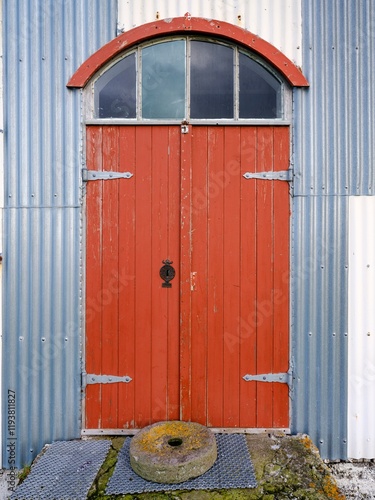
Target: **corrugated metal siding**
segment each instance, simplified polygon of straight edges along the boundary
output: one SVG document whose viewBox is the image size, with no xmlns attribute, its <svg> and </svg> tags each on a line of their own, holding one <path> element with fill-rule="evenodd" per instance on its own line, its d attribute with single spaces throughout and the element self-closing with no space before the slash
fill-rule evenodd
<svg viewBox="0 0 375 500">
<path fill-rule="evenodd" d="M 304 0 L 302 16 L 303 22 L 303 70 L 310 84 L 308 92 L 296 92 L 295 101 L 296 122 L 294 142 L 296 157 L 295 167 L 296 179 L 294 191 L 296 195 L 375 195 L 375 80 L 373 76 L 373 66 L 370 62 L 375 60 L 375 10 L 372 0 L 329 2 L 322 0 Z"/>
<path fill-rule="evenodd" d="M 348 457 L 353 458 L 375 458 L 375 428 L 374 424 L 375 406 L 375 261 L 375 197 L 350 197 L 349 206 L 349 356 L 348 411 Z"/>
<path fill-rule="evenodd" d="M 79 92 L 66 89 L 67 80 L 88 56 L 116 35 L 117 5 L 116 0 L 17 0 L 3 3 L 4 32 L 5 132 L 6 136 L 5 161 L 4 269 L 3 395 L 9 390 L 16 391 L 16 465 L 22 466 L 33 458 L 46 442 L 80 436 L 80 400 L 82 284 L 80 167 L 82 143 L 80 97 Z M 11 437 L 4 422 L 3 438 Z M 4 467 L 10 455 L 4 450 Z M 4 401 L 3 414 L 8 410 Z"/>
<path fill-rule="evenodd" d="M 186 11 L 195 17 L 223 20 L 251 31 L 277 47 L 288 57 L 298 65 L 301 65 L 302 40 L 301 31 L 301 0 L 258 0 L 249 2 L 248 0 L 186 0 L 182 1 L 168 0 L 142 0 L 138 1 L 126 0 L 118 0 L 118 8 L 119 12 L 118 27 L 119 31 L 126 31 L 137 26 L 160 19 L 185 16 Z"/>
<path fill-rule="evenodd" d="M 308 434 L 319 448 L 323 458 L 346 459 L 347 421 L 347 268 L 347 197 L 295 197 L 293 201 L 292 214 L 292 298 L 292 342 L 294 382 L 294 388 L 292 396 L 292 431 Z"/>
<path fill-rule="evenodd" d="M 294 166 L 296 175 L 294 184 L 293 219 L 292 305 L 293 309 L 292 337 L 296 379 L 293 400 L 293 432 L 307 432 L 319 447 L 323 458 L 347 458 L 348 364 L 348 281 L 347 273 L 348 259 L 348 195 L 371 195 L 374 191 L 375 161 L 375 83 L 371 75 L 371 63 L 375 54 L 375 13 L 372 1 L 354 2 L 326 2 L 322 0 L 303 0 L 302 8 L 303 32 L 303 71 L 310 83 L 308 91 L 294 91 Z"/>
</svg>

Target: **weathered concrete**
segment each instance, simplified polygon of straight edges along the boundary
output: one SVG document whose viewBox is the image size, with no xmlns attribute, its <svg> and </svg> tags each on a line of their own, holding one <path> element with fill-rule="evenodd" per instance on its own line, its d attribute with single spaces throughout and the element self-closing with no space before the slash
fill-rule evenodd
<svg viewBox="0 0 375 500">
<path fill-rule="evenodd" d="M 179 483 L 201 475 L 211 468 L 217 458 L 217 450 L 215 437 L 209 429 L 197 423 L 176 421 L 160 422 L 144 428 L 135 435 L 130 444 L 130 462 L 133 469 L 137 474 L 147 480 L 165 484 Z"/>
</svg>

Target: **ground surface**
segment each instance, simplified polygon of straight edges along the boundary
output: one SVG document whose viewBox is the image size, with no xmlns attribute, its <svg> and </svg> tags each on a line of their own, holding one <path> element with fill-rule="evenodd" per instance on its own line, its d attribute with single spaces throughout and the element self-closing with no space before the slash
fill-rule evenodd
<svg viewBox="0 0 375 500">
<path fill-rule="evenodd" d="M 320 458 L 317 450 L 307 436 L 293 437 L 280 434 L 279 436 L 263 434 L 247 436 L 249 448 L 256 474 L 258 485 L 257 489 L 210 491 L 177 491 L 165 493 L 154 493 L 109 497 L 104 495 L 105 486 L 111 474 L 115 463 L 117 450 L 121 448 L 123 439 L 119 438 L 112 440 L 113 446 L 108 459 L 97 478 L 89 495 L 90 500 L 116 498 L 124 500 L 208 500 L 212 499 L 223 500 L 227 499 L 240 500 L 312 499 L 321 500 L 328 499 L 341 500 L 346 498 L 340 494 L 332 477 L 329 469 Z"/>
<path fill-rule="evenodd" d="M 342 463 L 326 465 L 320 458 L 317 450 L 307 436 L 262 435 L 247 435 L 249 448 L 256 474 L 258 485 L 257 489 L 210 491 L 177 491 L 165 493 L 153 493 L 133 495 L 113 496 L 105 496 L 104 492 L 107 483 L 113 472 L 117 459 L 117 455 L 123 444 L 125 438 L 112 438 L 112 447 L 92 487 L 88 499 L 93 500 L 99 499 L 106 500 L 212 500 L 224 500 L 228 499 L 243 500 L 314 499 L 319 500 L 329 499 L 338 500 L 362 500 L 375 499 L 375 463 Z M 8 496 L 5 486 L 7 475 L 6 471 L 0 471 L 0 500 L 5 500 Z"/>
<path fill-rule="evenodd" d="M 330 467 L 332 473 L 340 489 L 348 500 L 358 499 L 365 500 L 375 499 L 375 462 L 367 462 L 365 463 L 345 463 L 331 464 Z"/>
</svg>

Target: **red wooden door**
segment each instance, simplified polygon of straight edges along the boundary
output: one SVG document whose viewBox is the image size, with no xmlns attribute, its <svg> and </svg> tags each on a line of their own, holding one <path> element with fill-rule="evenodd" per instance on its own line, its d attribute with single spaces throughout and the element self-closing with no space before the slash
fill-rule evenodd
<svg viewBox="0 0 375 500">
<path fill-rule="evenodd" d="M 288 351 L 289 194 L 287 182 L 243 178 L 243 173 L 286 170 L 289 162 L 289 131 L 287 127 L 190 126 L 188 133 L 182 134 L 179 126 L 142 126 L 91 126 L 87 128 L 87 166 L 88 170 L 133 172 L 132 178 L 94 181 L 87 184 L 86 397 L 85 428 L 98 429 L 139 428 L 159 420 L 181 419 L 197 421 L 212 427 L 289 427 L 287 383 L 268 382 L 270 375 L 288 371 Z M 163 288 L 159 270 L 166 258 L 172 261 L 177 274 L 170 288 Z M 244 380 L 244 375 L 264 374 L 266 381 Z"/>
</svg>

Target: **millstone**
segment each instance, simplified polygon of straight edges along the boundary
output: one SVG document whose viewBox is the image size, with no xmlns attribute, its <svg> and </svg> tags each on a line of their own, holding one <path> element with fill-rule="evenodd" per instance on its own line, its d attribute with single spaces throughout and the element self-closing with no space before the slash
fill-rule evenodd
<svg viewBox="0 0 375 500">
<path fill-rule="evenodd" d="M 168 484 L 182 482 L 201 475 L 211 468 L 217 458 L 217 450 L 215 437 L 209 429 L 198 423 L 177 421 L 161 422 L 146 427 L 140 431 L 131 439 L 130 450 L 130 462 L 134 472 L 146 480 Z"/>
</svg>

